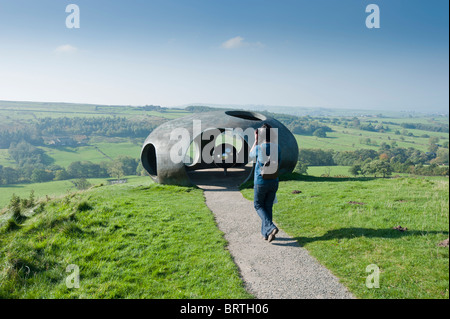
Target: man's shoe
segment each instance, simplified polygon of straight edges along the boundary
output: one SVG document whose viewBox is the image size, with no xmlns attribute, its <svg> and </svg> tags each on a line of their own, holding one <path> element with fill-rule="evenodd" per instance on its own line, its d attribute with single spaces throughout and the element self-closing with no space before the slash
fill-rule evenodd
<svg viewBox="0 0 450 319">
<path fill-rule="evenodd" d="M 270 234 L 269 234 L 268 238 L 268 242 L 272 242 L 275 238 L 275 236 L 278 232 L 278 228 L 274 228 Z"/>
</svg>

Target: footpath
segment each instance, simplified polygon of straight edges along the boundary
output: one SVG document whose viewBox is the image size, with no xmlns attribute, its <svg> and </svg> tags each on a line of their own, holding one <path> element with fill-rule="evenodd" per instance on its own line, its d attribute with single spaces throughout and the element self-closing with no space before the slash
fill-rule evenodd
<svg viewBox="0 0 450 319">
<path fill-rule="evenodd" d="M 239 270 L 248 291 L 257 298 L 262 299 L 350 299 L 354 297 L 339 281 L 330 271 L 323 266 L 292 238 L 281 229 L 272 243 L 265 242 L 260 233 L 260 220 L 251 202 L 243 197 L 237 186 L 227 185 L 220 186 L 206 185 L 197 185 L 203 189 L 207 205 L 214 214 L 219 228 L 228 242 L 228 248 Z"/>
</svg>

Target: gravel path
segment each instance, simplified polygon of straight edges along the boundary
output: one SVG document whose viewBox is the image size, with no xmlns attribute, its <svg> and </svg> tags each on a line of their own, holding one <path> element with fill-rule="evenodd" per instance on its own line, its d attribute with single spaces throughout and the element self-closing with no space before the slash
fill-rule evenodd
<svg viewBox="0 0 450 319">
<path fill-rule="evenodd" d="M 203 189 L 207 205 L 214 214 L 219 228 L 225 234 L 225 238 L 229 243 L 228 248 L 239 269 L 248 291 L 258 298 L 263 299 L 305 299 L 309 298 L 344 299 L 354 297 L 338 280 L 330 271 L 320 264 L 303 248 L 299 246 L 297 242 L 280 229 L 274 241 L 270 243 L 262 239 L 260 232 L 260 220 L 253 206 L 253 202 L 244 198 L 236 186 L 197 185 Z"/>
</svg>

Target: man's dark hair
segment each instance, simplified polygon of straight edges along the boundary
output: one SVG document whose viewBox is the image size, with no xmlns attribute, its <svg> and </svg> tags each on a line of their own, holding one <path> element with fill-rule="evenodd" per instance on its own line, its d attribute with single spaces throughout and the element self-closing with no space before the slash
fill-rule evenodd
<svg viewBox="0 0 450 319">
<path fill-rule="evenodd" d="M 262 130 L 264 130 L 265 138 L 266 141 L 270 143 L 270 129 L 273 127 L 267 123 L 264 123 L 261 127 Z"/>
</svg>

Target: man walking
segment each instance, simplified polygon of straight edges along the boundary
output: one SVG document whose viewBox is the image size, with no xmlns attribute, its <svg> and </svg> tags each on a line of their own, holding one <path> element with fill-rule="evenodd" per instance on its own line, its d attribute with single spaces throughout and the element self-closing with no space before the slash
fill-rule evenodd
<svg viewBox="0 0 450 319">
<path fill-rule="evenodd" d="M 277 142 L 276 129 L 274 129 L 268 124 L 263 124 L 262 127 L 255 131 L 255 142 L 250 151 L 250 157 L 255 159 L 254 180 L 254 206 L 258 214 L 262 221 L 261 232 L 264 239 L 271 242 L 275 239 L 275 235 L 279 232 L 272 220 L 272 210 L 279 183 L 278 174 L 277 174 L 281 156 L 280 148 Z"/>
</svg>

